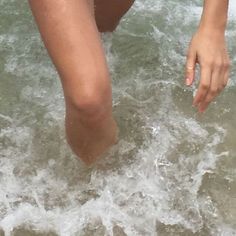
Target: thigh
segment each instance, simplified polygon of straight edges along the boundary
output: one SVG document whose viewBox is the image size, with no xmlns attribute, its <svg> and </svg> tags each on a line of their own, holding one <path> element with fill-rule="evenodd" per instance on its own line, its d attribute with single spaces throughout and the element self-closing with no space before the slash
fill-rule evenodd
<svg viewBox="0 0 236 236">
<path fill-rule="evenodd" d="M 115 29 L 123 15 L 128 11 L 134 2 L 134 0 L 94 0 L 95 16 L 97 26 L 99 31 L 102 32 L 112 31 Z"/>
<path fill-rule="evenodd" d="M 30 0 L 30 4 L 41 33 L 43 40 L 52 60 L 58 71 L 60 76 L 67 105 L 69 103 L 77 105 L 79 104 L 86 103 L 88 99 L 104 96 L 103 94 L 110 94 L 110 83 L 109 74 L 103 48 L 101 42 L 94 18 L 92 5 L 89 5 L 87 0 L 49 0 Z"/>
</svg>

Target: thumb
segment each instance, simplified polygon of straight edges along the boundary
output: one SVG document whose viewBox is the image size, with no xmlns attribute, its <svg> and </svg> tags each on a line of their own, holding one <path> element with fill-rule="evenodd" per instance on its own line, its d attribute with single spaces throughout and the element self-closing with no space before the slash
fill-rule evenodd
<svg viewBox="0 0 236 236">
<path fill-rule="evenodd" d="M 191 49 L 188 53 L 187 58 L 185 69 L 185 84 L 188 86 L 192 85 L 193 81 L 194 81 L 195 73 L 195 66 L 197 57 L 195 52 L 192 50 Z"/>
</svg>

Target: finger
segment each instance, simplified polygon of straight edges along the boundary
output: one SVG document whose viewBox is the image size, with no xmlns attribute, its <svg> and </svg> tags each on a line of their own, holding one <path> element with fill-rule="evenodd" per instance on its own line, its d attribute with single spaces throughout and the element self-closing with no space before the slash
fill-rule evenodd
<svg viewBox="0 0 236 236">
<path fill-rule="evenodd" d="M 218 86 L 218 93 L 217 95 L 224 89 L 227 84 L 227 80 L 226 78 L 228 77 L 227 73 L 228 75 L 228 70 L 225 65 L 224 67 L 223 65 L 223 68 L 219 79 Z"/>
<path fill-rule="evenodd" d="M 227 85 L 229 80 L 229 70 L 227 70 L 224 75 L 223 86 L 224 89 Z"/>
<path fill-rule="evenodd" d="M 213 70 L 211 82 L 209 90 L 208 90 L 206 95 L 202 101 L 199 104 L 198 108 L 199 112 L 204 112 L 208 106 L 214 99 L 219 93 L 219 82 L 221 78 L 221 81 L 224 74 L 222 72 L 223 70 L 219 68 L 216 68 Z"/>
<path fill-rule="evenodd" d="M 185 69 L 185 82 L 187 86 L 189 86 L 193 83 L 195 75 L 195 71 L 196 57 L 196 53 L 193 51 L 189 51 L 188 56 L 187 54 L 187 59 Z"/>
<path fill-rule="evenodd" d="M 207 67 L 201 66 L 201 77 L 199 86 L 195 98 L 194 96 L 193 105 L 196 106 L 200 103 L 201 103 L 204 98 L 205 98 L 208 91 L 210 87 L 211 82 L 211 78 L 212 72 L 210 67 Z"/>
<path fill-rule="evenodd" d="M 230 65 L 230 61 L 228 57 L 227 57 L 225 61 L 224 68 L 225 66 L 224 80 L 223 78 L 222 88 L 225 88 L 227 85 L 229 78 Z"/>
</svg>

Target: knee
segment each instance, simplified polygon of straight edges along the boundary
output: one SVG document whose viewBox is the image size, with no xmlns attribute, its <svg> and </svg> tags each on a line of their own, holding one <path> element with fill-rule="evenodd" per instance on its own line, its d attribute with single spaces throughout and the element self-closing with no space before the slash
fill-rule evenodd
<svg viewBox="0 0 236 236">
<path fill-rule="evenodd" d="M 107 114 L 108 110 L 111 110 L 112 105 L 111 90 L 110 84 L 104 84 L 100 83 L 96 84 L 97 82 L 96 83 L 86 86 L 82 89 L 76 90 L 70 93 L 69 94 L 66 99 L 66 104 L 69 109 L 72 110 L 78 114 L 81 118 L 82 119 L 86 120 L 86 122 L 99 120 Z"/>
<path fill-rule="evenodd" d="M 97 23 L 97 27 L 99 32 L 102 33 L 112 32 L 115 31 L 115 30 L 117 27 L 119 23 L 120 22 L 116 22 L 112 24 L 111 23 L 109 24 L 101 24 Z"/>
<path fill-rule="evenodd" d="M 135 1 L 133 0 L 94 0 L 95 6 L 95 18 L 98 30 L 101 32 L 113 32 L 116 28 L 124 14 L 128 11 Z"/>
</svg>

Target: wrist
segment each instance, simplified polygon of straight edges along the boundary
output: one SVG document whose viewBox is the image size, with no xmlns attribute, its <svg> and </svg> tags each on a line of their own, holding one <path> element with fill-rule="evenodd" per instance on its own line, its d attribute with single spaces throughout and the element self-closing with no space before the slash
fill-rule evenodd
<svg viewBox="0 0 236 236">
<path fill-rule="evenodd" d="M 225 28 L 224 26 L 220 27 L 213 26 L 208 24 L 206 24 L 202 22 L 201 22 L 198 28 L 197 32 L 201 33 L 205 35 L 220 37 L 224 37 L 225 35 Z"/>
<path fill-rule="evenodd" d="M 205 31 L 215 33 L 219 33 L 224 34 L 226 29 L 227 23 L 227 12 L 224 13 L 217 16 L 217 14 L 213 14 L 210 12 L 203 12 L 200 22 L 199 27 L 199 29 Z"/>
<path fill-rule="evenodd" d="M 226 23 L 224 26 L 223 24 L 218 26 L 213 24 L 209 24 L 204 22 L 201 22 L 199 25 L 198 30 L 203 32 L 207 32 L 215 34 L 220 34 L 224 35 L 225 33 L 226 27 Z"/>
</svg>

